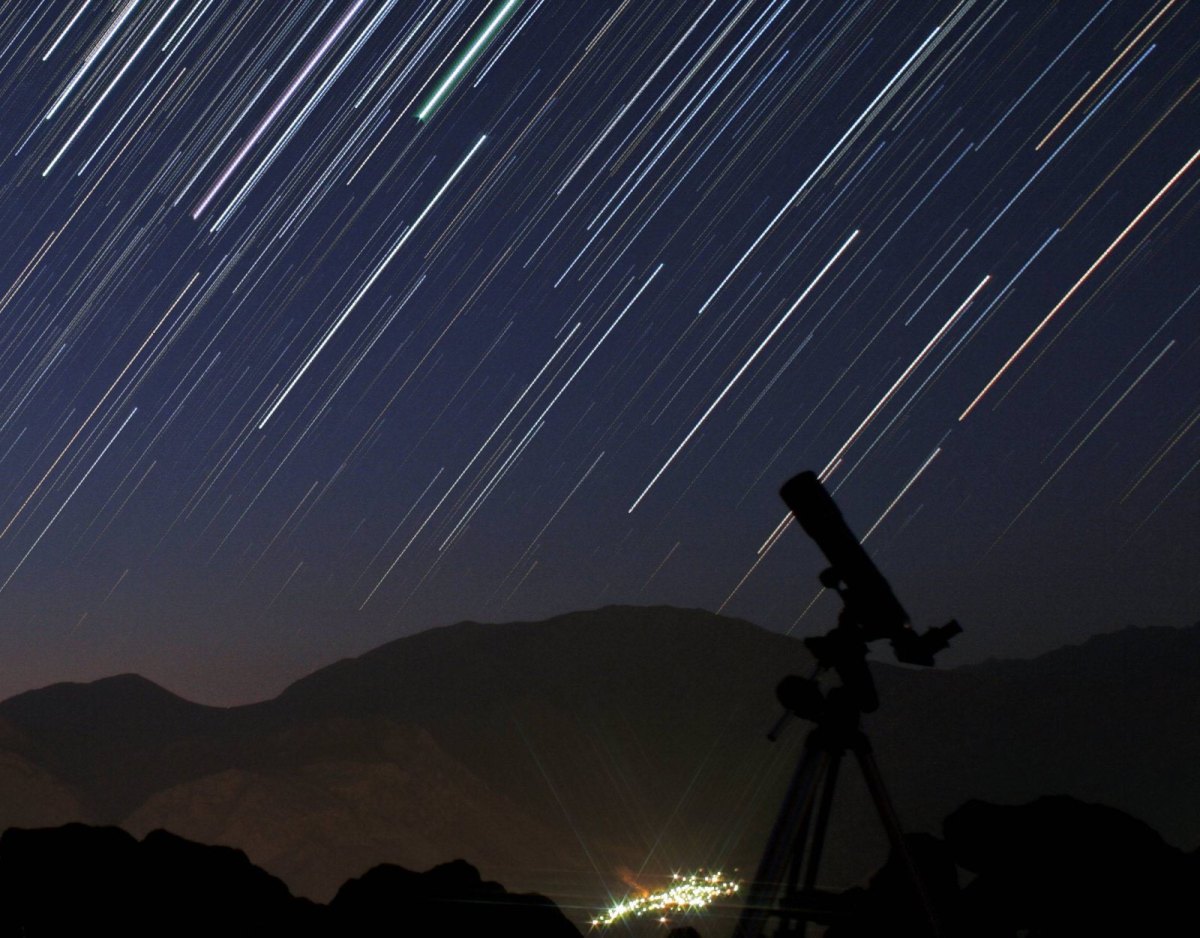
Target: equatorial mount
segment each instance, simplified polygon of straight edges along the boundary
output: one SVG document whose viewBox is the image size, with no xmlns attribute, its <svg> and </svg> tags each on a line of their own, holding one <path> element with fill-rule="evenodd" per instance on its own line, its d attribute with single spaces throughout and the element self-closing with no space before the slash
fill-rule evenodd
<svg viewBox="0 0 1200 938">
<path fill-rule="evenodd" d="M 888 639 L 899 662 L 932 667 L 936 653 L 947 647 L 952 637 L 962 631 L 955 620 L 919 635 L 911 626 L 909 616 L 844 520 L 837 506 L 814 473 L 805 471 L 790 480 L 781 488 L 780 495 L 804 530 L 823 552 L 831 565 L 818 576 L 822 585 L 837 592 L 844 603 L 838 626 L 827 636 L 807 639 L 805 643 L 821 664 L 836 668 L 848 653 L 865 657 L 865 646 L 860 652 L 859 645 L 882 639 Z M 830 643 L 831 635 L 841 632 L 852 632 L 860 642 L 854 643 L 848 634 Z"/>
</svg>

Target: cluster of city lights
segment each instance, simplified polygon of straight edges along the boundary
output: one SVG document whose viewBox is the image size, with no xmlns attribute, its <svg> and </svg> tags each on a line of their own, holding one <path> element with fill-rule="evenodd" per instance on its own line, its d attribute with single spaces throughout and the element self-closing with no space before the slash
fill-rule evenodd
<svg viewBox="0 0 1200 938">
<path fill-rule="evenodd" d="M 612 906 L 592 921 L 594 927 L 608 926 L 619 920 L 633 917 L 656 916 L 665 921 L 670 913 L 699 911 L 717 900 L 737 893 L 740 884 L 725 877 L 720 871 L 709 873 L 673 874 L 671 884 L 664 888 L 626 899 Z"/>
</svg>

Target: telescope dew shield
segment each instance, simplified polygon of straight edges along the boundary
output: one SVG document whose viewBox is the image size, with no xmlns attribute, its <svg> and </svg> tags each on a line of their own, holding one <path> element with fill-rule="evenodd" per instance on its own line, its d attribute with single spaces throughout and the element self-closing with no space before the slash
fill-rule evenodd
<svg viewBox="0 0 1200 938">
<path fill-rule="evenodd" d="M 893 593 L 887 581 L 875 566 L 845 522 L 836 504 L 813 472 L 806 471 L 790 479 L 780 490 L 780 495 L 804 531 L 819 547 L 831 565 L 832 576 L 829 571 L 821 575 L 822 584 L 838 589 L 849 612 L 860 626 L 864 640 L 899 639 L 903 642 L 911 633 L 908 615 Z"/>
</svg>

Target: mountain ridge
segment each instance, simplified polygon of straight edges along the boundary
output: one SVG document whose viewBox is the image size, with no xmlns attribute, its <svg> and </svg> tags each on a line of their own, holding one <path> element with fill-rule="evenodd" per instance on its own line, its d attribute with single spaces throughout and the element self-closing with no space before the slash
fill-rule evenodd
<svg viewBox="0 0 1200 938">
<path fill-rule="evenodd" d="M 278 700 L 324 672 L 374 657 L 393 647 L 405 647 L 408 642 L 433 633 L 470 628 L 490 630 L 535 625 L 540 626 L 585 615 L 632 610 L 666 610 L 698 614 L 744 625 L 754 630 L 791 639 L 800 644 L 804 636 L 785 635 L 737 618 L 722 616 L 700 608 L 667 606 L 636 606 L 614 604 L 593 609 L 561 613 L 544 620 L 519 620 L 514 622 L 492 623 L 469 619 L 434 626 L 408 635 L 400 636 L 361 653 L 336 659 L 290 682 L 273 696 L 235 704 L 211 704 L 193 700 L 154 680 L 133 672 L 123 672 L 87 681 L 61 681 L 22 691 L 0 701 L 0 718 L 9 705 L 27 699 L 39 699 L 46 693 L 63 689 L 81 689 L 110 686 L 110 682 L 130 682 L 156 689 L 174 700 L 212 712 L 228 712 L 260 707 Z M 1176 636 L 1182 633 L 1193 634 L 1200 645 L 1200 621 L 1182 626 L 1146 626 L 1128 625 L 1091 635 L 1081 640 L 1031 655 L 1010 657 L 990 656 L 981 660 L 934 668 L 937 673 L 977 672 L 999 666 L 1007 667 L 1026 662 L 1043 661 L 1079 650 L 1119 641 L 1130 635 L 1163 637 Z M 894 667 L 883 652 L 883 658 L 872 658 L 872 666 Z"/>
</svg>

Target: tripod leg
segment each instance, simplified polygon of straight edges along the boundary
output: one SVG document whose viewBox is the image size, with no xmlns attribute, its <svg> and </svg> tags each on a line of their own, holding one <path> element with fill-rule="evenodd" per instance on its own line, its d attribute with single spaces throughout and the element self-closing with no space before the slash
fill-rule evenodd
<svg viewBox="0 0 1200 938">
<path fill-rule="evenodd" d="M 790 867 L 783 908 L 796 910 L 806 907 L 805 899 L 815 889 L 825 837 L 828 827 L 843 750 L 827 751 L 827 766 L 819 782 L 821 793 L 815 812 L 810 811 L 795 838 L 795 857 Z M 797 912 L 790 914 L 783 912 L 783 923 L 777 935 L 806 935 L 809 921 L 806 914 Z M 802 888 L 798 889 L 800 874 L 803 867 L 804 873 Z"/>
<path fill-rule="evenodd" d="M 886 831 L 893 850 L 899 855 L 907 870 L 930 927 L 930 934 L 936 938 L 941 934 L 938 917 L 930 901 L 923 879 L 905 842 L 897 814 L 884 785 L 882 776 L 874 759 L 870 744 L 865 735 L 860 734 L 852 748 L 858 760 L 871 795 Z"/>
<path fill-rule="evenodd" d="M 832 753 L 823 788 L 821 802 L 818 808 L 816 823 L 813 834 L 804 881 L 804 890 L 809 891 L 816 887 L 819 866 L 833 801 L 842 752 Z"/>
<path fill-rule="evenodd" d="M 734 938 L 759 938 L 766 920 L 773 912 L 783 874 L 789 862 L 798 862 L 803 855 L 803 843 L 796 842 L 798 833 L 807 827 L 818 785 L 828 766 L 830 757 L 827 751 L 813 747 L 810 741 L 805 747 L 768 840 L 767 846 L 734 933 Z"/>
</svg>

